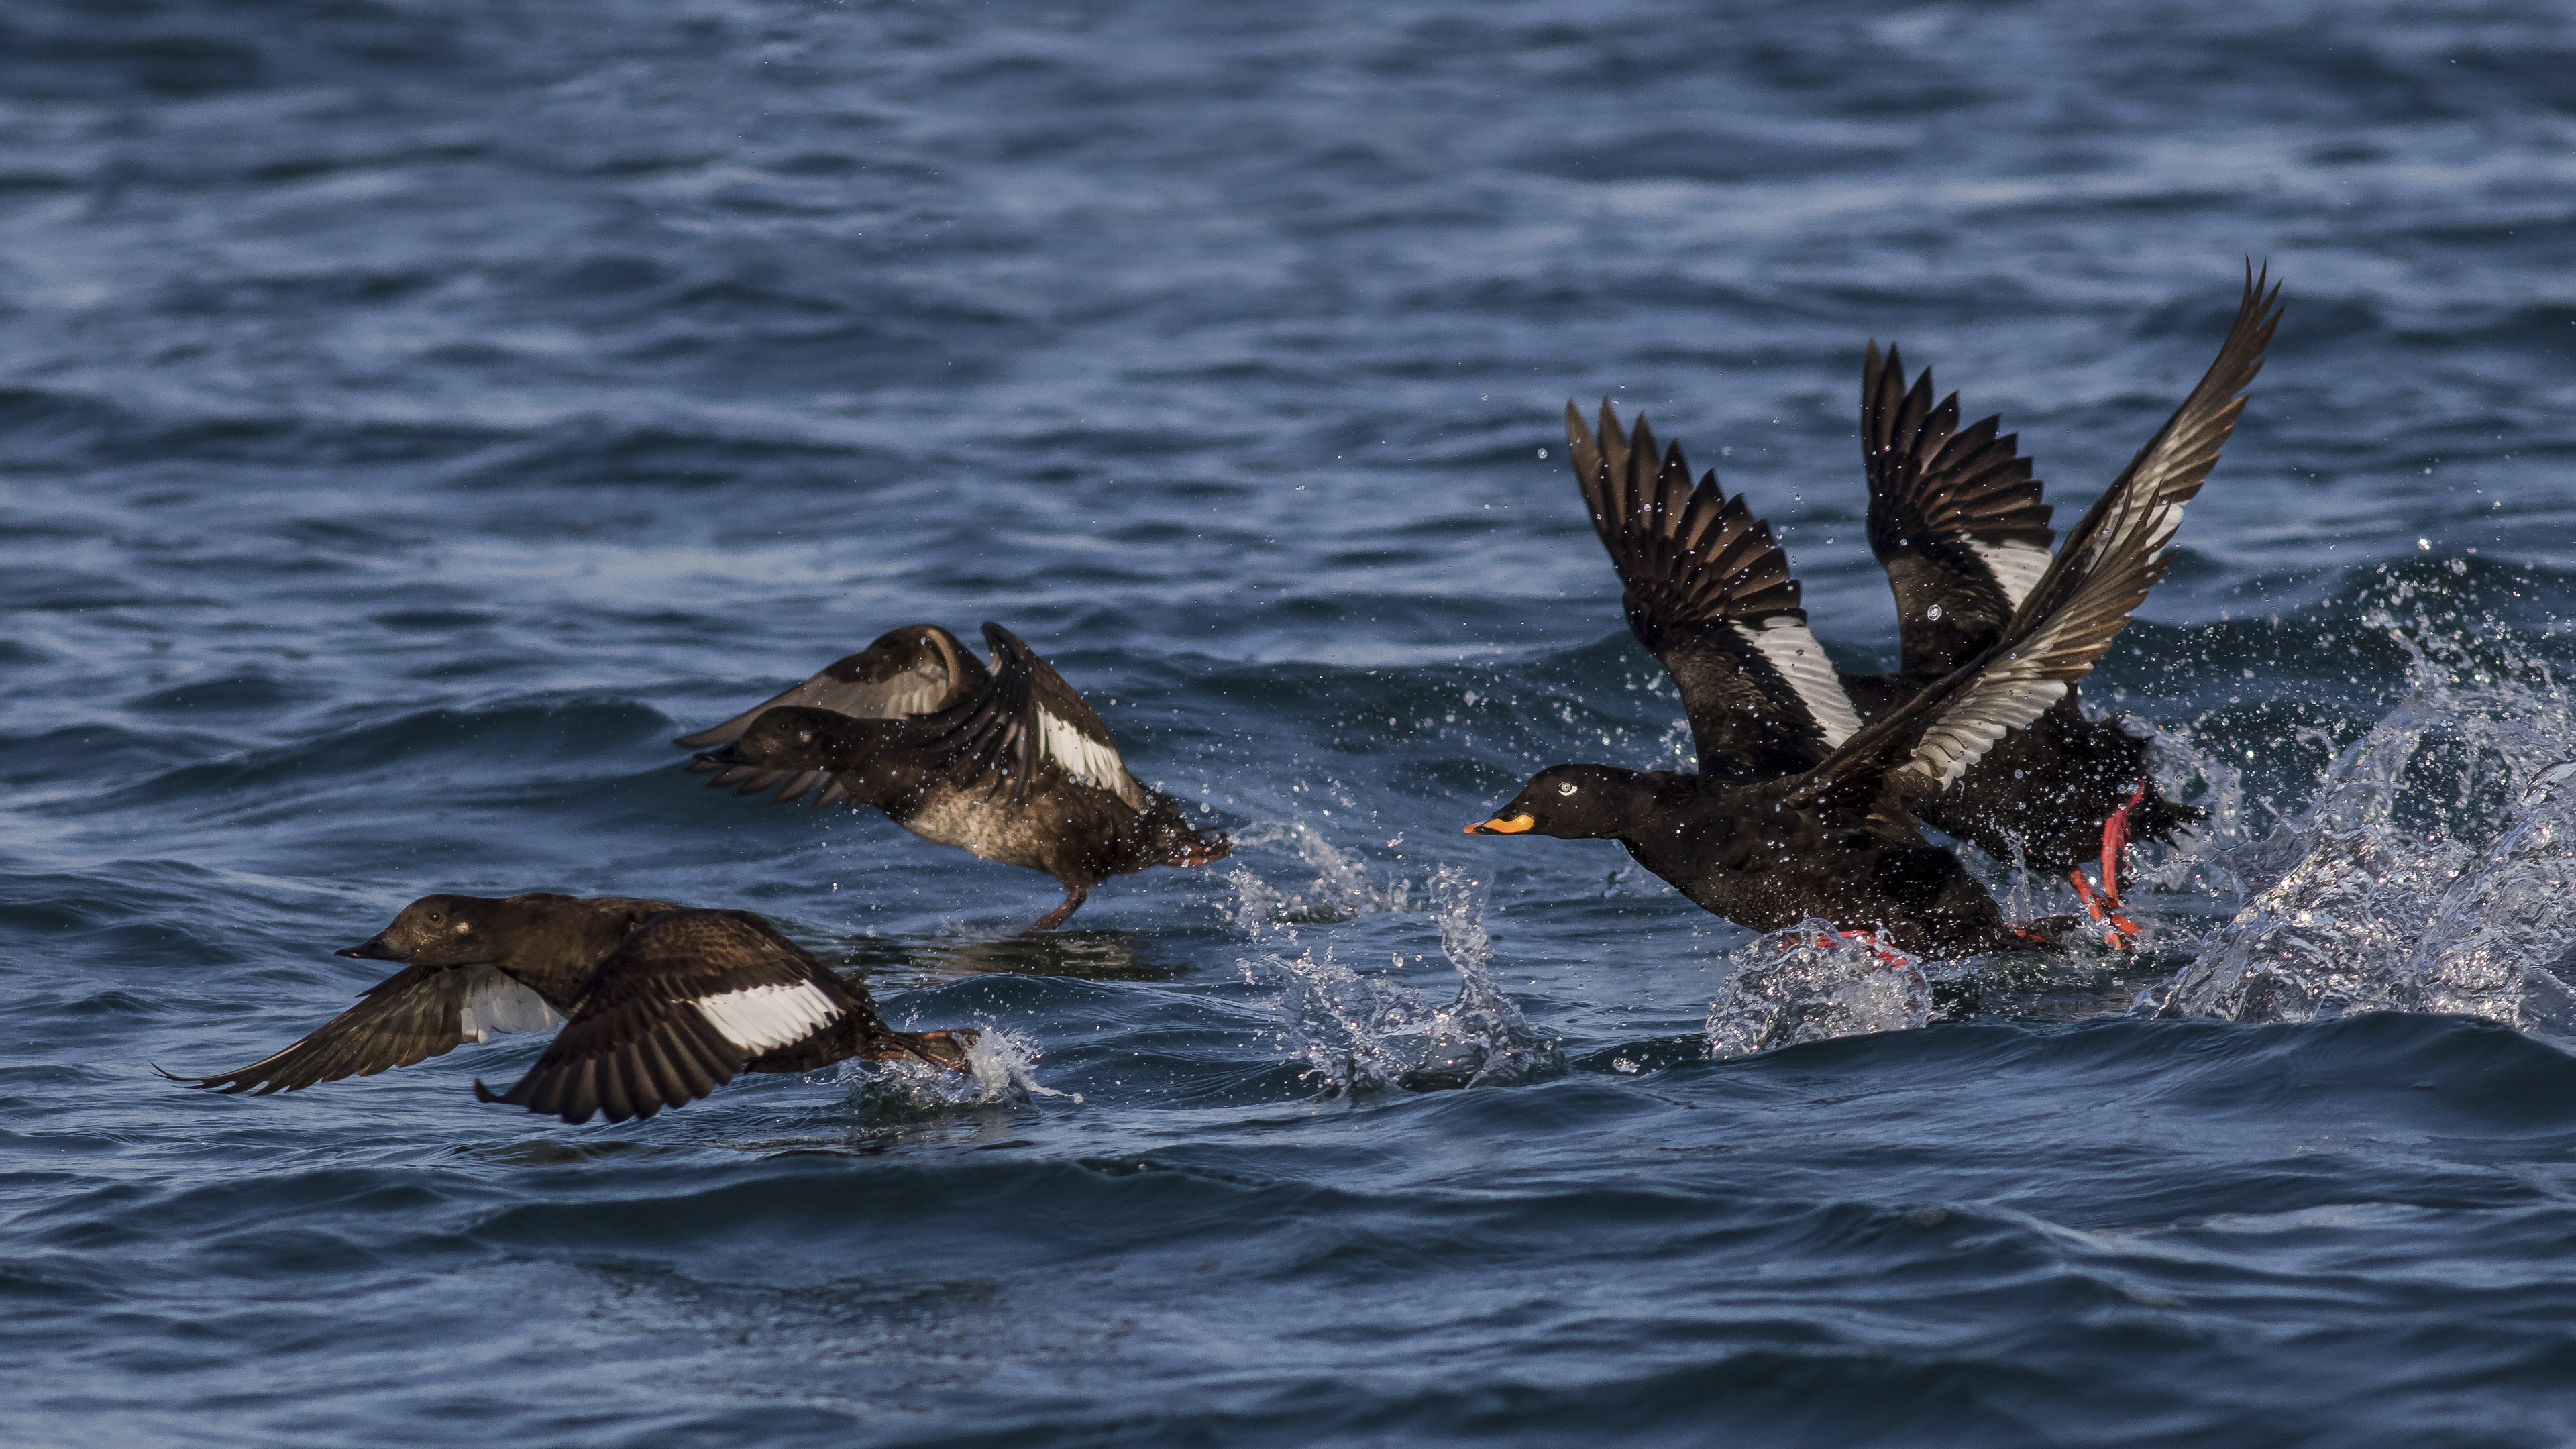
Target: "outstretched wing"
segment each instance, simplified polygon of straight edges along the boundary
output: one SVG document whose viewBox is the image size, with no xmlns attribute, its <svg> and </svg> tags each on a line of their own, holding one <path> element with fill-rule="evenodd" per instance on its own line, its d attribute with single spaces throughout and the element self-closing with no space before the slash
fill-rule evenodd
<svg viewBox="0 0 2576 1449">
<path fill-rule="evenodd" d="M 536 993 L 492 965 L 460 967 L 412 965 L 366 991 L 354 1005 L 289 1047 L 235 1071 L 195 1079 L 162 1074 L 189 1085 L 230 1093 L 250 1091 L 263 1095 L 414 1064 L 494 1034 L 548 1029 L 563 1020 Z"/>
<path fill-rule="evenodd" d="M 2056 607 L 2049 596 L 2071 590 L 2070 575 L 2089 567 L 2078 556 L 2099 544 L 2131 508 L 2150 508 L 2161 530 L 2154 542 L 2160 548 L 2177 530 L 2184 505 L 2198 494 L 2233 430 L 2280 319 L 2279 284 L 2268 285 L 2268 263 L 2258 275 L 2249 260 L 2239 309 L 2219 353 L 2193 390 L 2071 530 L 2052 565 L 2019 608 L 2044 612 Z"/>
<path fill-rule="evenodd" d="M 930 715 L 974 696 L 990 681 L 985 667 L 948 631 L 938 625 L 918 624 L 887 632 L 862 652 L 838 660 L 813 676 L 744 713 L 711 728 L 676 739 L 676 745 L 706 750 L 739 740 L 763 713 L 780 706 L 812 707 L 862 719 L 904 719 Z M 826 787 L 817 807 L 838 803 L 844 793 L 829 784 L 825 772 L 777 770 L 700 758 L 686 765 L 690 773 L 715 773 L 709 787 L 738 785 L 738 795 L 774 790 L 778 803 L 796 800 L 819 786 Z"/>
<path fill-rule="evenodd" d="M 477 1098 L 523 1106 L 577 1124 L 600 1112 L 614 1123 L 701 1099 L 740 1072 L 753 1058 L 828 1033 L 855 1011 L 875 1015 L 865 994 L 841 981 L 754 914 L 736 911 L 675 910 L 646 917 L 588 977 L 562 1031 L 526 1075 L 506 1092 L 496 1094 L 477 1081 Z"/>
<path fill-rule="evenodd" d="M 887 632 L 862 651 L 836 661 L 809 678 L 722 724 L 675 739 L 675 745 L 703 750 L 738 739 L 764 711 L 782 704 L 816 707 L 859 718 L 909 718 L 934 713 L 983 687 L 987 672 L 947 629 L 932 624 L 916 624 Z"/>
<path fill-rule="evenodd" d="M 1013 803 L 1024 801 L 1033 782 L 1059 775 L 1136 811 L 1147 807 L 1148 793 L 1131 775 L 1103 722 L 1074 689 L 1010 630 L 988 621 L 982 628 L 995 660 L 991 684 L 980 697 L 953 708 L 939 723 L 946 724 L 938 768 L 962 779 L 1006 780 Z"/>
<path fill-rule="evenodd" d="M 1786 556 L 1740 495 L 1726 496 L 1711 470 L 1695 486 L 1678 443 L 1658 460 L 1654 437 L 1642 416 L 1628 437 L 1605 399 L 1597 438 L 1569 402 L 1566 428 L 1577 474 L 1597 533 L 1622 580 L 1625 613 L 1634 636 L 1667 668 L 1680 692 L 1705 773 L 1739 778 L 1774 776 L 1806 770 L 1860 727 L 1828 657 L 1810 633 Z"/>
<path fill-rule="evenodd" d="M 1911 679 L 1937 678 L 1961 666 L 1990 645 L 2047 568 L 2054 534 L 2030 460 L 2016 454 L 2017 435 L 2000 435 L 1999 415 L 1960 428 L 1956 393 L 1935 404 L 1929 368 L 1907 388 L 1900 354 L 1892 344 L 1883 361 L 1874 340 L 1865 355 L 1862 385 L 1862 440 L 1870 497 L 1866 530 L 1874 553 L 1888 574 L 1900 617 L 1901 671 Z"/>
<path fill-rule="evenodd" d="M 1803 798 L 1873 794 L 1884 787 L 1907 798 L 1948 786 L 2009 729 L 2027 727 L 2093 666 L 2167 567 L 2182 506 L 2199 490 L 2231 432 L 2280 316 L 2277 285 L 2267 290 L 2249 266 L 2244 300 L 2218 356 L 2188 397 L 2078 523 L 1991 647 L 1973 660 L 1870 724 L 1791 790 Z"/>
</svg>

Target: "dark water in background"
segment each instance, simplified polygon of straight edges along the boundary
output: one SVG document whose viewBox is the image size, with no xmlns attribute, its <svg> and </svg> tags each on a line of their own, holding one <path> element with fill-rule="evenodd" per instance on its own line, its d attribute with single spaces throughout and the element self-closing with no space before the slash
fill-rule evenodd
<svg viewBox="0 0 2576 1449">
<path fill-rule="evenodd" d="M 0 15 L 1 962 L 13 1008 L 0 1056 L 0 1437 L 31 1444 L 1632 1442 L 2542 1444 L 2576 1439 L 2576 1065 L 2524 999 L 2460 1018 L 2370 1011 L 2539 763 L 2576 751 L 2554 682 L 2575 561 L 2575 14 L 2549 5 L 992 6 L 27 1 Z M 1456 832 L 1544 762 L 1670 758 L 1681 740 L 1574 499 L 1555 418 L 1568 396 L 1641 406 L 1786 530 L 1823 637 L 1849 663 L 1888 657 L 1893 616 L 1860 537 L 1853 399 L 1862 340 L 1891 338 L 2020 433 L 2063 511 L 2106 482 L 2215 350 L 2247 253 L 2287 275 L 2290 320 L 2172 574 L 2087 692 L 2166 730 L 2169 768 L 2218 811 L 2209 839 L 2158 866 L 2153 955 L 1984 980 L 1975 1020 L 1704 1061 L 1707 1018 L 1777 955 L 1589 844 L 1468 840 Z M 636 893 L 757 909 L 871 977 L 899 1021 L 995 1026 L 1046 1090 L 972 1102 L 893 1078 L 758 1079 L 650 1124 L 566 1130 L 471 1101 L 538 1049 L 524 1037 L 284 1099 L 213 1099 L 145 1073 L 236 1066 L 319 1023 L 380 973 L 330 956 L 424 891 Z M 665 742 L 904 621 L 1013 625 L 1093 697 L 1141 775 L 1216 806 L 1246 845 L 1221 868 L 1116 881 L 1057 939 L 1014 939 L 1055 889 L 855 816 L 764 810 L 697 789 Z M 2254 940 L 2228 917 L 2307 853 L 2304 878 L 2378 904 L 2303 960 L 2351 979 L 2297 1010 L 2196 990 L 2203 1021 L 2122 1018 L 2137 991 Z M 1467 1091 L 1371 1086 L 1384 1062 L 1486 1054 Z M 2552 951 L 2576 939 L 2530 900 L 2467 914 Z M 2029 910 L 2066 910 L 2065 893 L 1995 871 Z"/>
</svg>

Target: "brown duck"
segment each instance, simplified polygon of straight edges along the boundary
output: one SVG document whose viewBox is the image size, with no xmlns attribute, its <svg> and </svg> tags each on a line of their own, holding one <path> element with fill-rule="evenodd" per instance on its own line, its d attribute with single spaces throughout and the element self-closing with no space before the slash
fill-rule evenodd
<svg viewBox="0 0 2576 1449">
<path fill-rule="evenodd" d="M 617 1123 L 704 1097 L 740 1072 L 805 1072 L 853 1057 L 914 1059 L 964 1072 L 975 1031 L 898 1032 L 886 1026 L 864 988 L 831 972 L 755 914 L 693 909 L 653 900 L 532 893 L 504 899 L 434 894 L 411 903 L 376 937 L 335 954 L 404 963 L 404 969 L 363 993 L 358 1003 L 288 1047 L 238 1070 L 195 1079 L 162 1074 L 195 1087 L 263 1095 L 414 1064 L 492 1035 L 562 1028 L 534 1068 L 507 1092 L 494 1094 L 476 1082 L 477 1096 L 582 1123 L 596 1112 Z"/>
<path fill-rule="evenodd" d="M 1181 802 L 1134 779 L 1103 722 L 1077 692 L 1010 630 L 989 621 L 982 630 L 994 657 L 989 671 L 938 625 L 907 626 L 733 720 L 677 741 L 684 746 L 718 746 L 695 757 L 691 769 L 716 772 L 710 785 L 736 784 L 739 795 L 770 791 L 773 803 L 788 803 L 817 790 L 816 805 L 874 806 L 917 836 L 1057 878 L 1067 894 L 1029 930 L 1058 927 L 1107 878 L 1156 866 L 1199 866 L 1225 856 L 1231 844 L 1221 832 L 1196 830 L 1183 816 Z"/>
</svg>

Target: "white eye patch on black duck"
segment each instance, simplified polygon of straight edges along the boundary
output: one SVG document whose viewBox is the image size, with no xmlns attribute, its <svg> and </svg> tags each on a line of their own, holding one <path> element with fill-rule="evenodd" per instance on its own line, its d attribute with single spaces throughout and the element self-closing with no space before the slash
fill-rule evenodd
<svg viewBox="0 0 2576 1449">
<path fill-rule="evenodd" d="M 1578 788 L 1573 782 L 1561 782 L 1557 789 L 1561 796 L 1570 796 L 1577 793 Z"/>
</svg>

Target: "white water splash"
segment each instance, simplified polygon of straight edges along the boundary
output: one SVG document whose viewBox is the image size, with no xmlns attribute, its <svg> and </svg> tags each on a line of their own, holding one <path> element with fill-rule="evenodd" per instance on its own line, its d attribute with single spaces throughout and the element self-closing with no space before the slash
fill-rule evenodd
<svg viewBox="0 0 2576 1449">
<path fill-rule="evenodd" d="M 2412 656 L 2409 696 L 2330 765 L 2307 811 L 2256 838 L 2240 831 L 2210 858 L 2254 893 L 2232 920 L 2208 934 L 2194 960 L 2167 982 L 2141 995 L 2133 1013 L 2294 1023 L 2380 1009 L 2421 1009 L 2469 1014 L 2564 1037 L 2576 1034 L 2576 999 L 2555 970 L 2576 948 L 2576 911 L 2567 900 L 2576 869 L 2569 845 L 2576 804 L 2558 767 L 2576 752 L 2576 725 L 2564 690 L 2545 671 L 2499 672 L 2462 657 L 2457 630 L 2446 650 L 2419 618 L 2416 629 L 2391 631 Z M 2416 640 L 2429 636 L 2447 656 L 2438 661 Z M 2497 823 L 2489 800 L 2514 802 Z"/>
<path fill-rule="evenodd" d="M 843 1065 L 843 1080 L 853 1082 L 855 1097 L 874 1105 L 949 1106 L 987 1104 L 1041 1097 L 1069 1097 L 1066 1093 L 1038 1084 L 1031 1070 L 1044 1053 L 1031 1039 L 1015 1031 L 979 1024 L 976 1039 L 967 1046 L 968 1073 L 961 1073 L 910 1057 L 879 1060 L 855 1059 Z M 1070 1094 L 1069 1101 L 1081 1103 L 1080 1094 Z"/>
<path fill-rule="evenodd" d="M 2242 770 L 2184 724 L 2154 726 L 2147 761 L 2159 794 L 2167 799 L 2196 806 L 2205 812 L 2203 820 L 2183 831 L 2177 845 L 2171 849 L 2132 848 L 2124 865 L 2124 879 L 2138 891 L 2241 897 L 2244 884 L 2222 863 L 2230 850 L 2241 844 L 2246 821 Z"/>
<path fill-rule="evenodd" d="M 1799 1043 L 1921 1027 L 1930 1020 L 1931 988 L 1917 962 L 1878 939 L 1844 937 L 1830 922 L 1810 919 L 1793 928 L 1763 936 L 1728 954 L 1733 967 L 1710 1009 L 1707 1025 L 1709 1055 L 1719 1059 L 1741 1057 Z"/>
<path fill-rule="evenodd" d="M 1309 1064 L 1311 1074 L 1322 1078 L 1331 1090 L 1390 1085 L 1409 1067 L 1412 1056 L 1396 1047 L 1422 1034 L 1433 1011 L 1417 992 L 1384 978 L 1362 976 L 1335 961 L 1328 945 L 1319 957 L 1312 949 L 1292 958 L 1271 952 L 1237 961 L 1247 983 L 1278 989 L 1275 1008 L 1284 1023 L 1277 1040 Z"/>
<path fill-rule="evenodd" d="M 2576 951 L 2576 761 L 2562 761 L 2545 768 L 2517 806 L 2517 818 L 2486 852 L 2484 860 L 2447 889 L 2412 957 L 2404 994 L 2417 1009 L 2479 1016 L 2565 1039 L 2576 1039 L 2576 995 L 2565 979 Z"/>
<path fill-rule="evenodd" d="M 1237 962 L 1248 982 L 1278 987 L 1277 1009 L 1285 1025 L 1279 1038 L 1333 1092 L 1401 1086 L 1417 1090 L 1514 1082 L 1563 1069 L 1558 1041 L 1534 1030 L 1490 974 L 1491 943 L 1482 925 L 1485 885 L 1454 867 L 1442 867 L 1431 882 L 1443 952 L 1460 975 L 1460 993 L 1449 1005 L 1435 1007 L 1417 992 L 1385 977 L 1364 976 L 1334 961 L 1328 947 L 1319 959 L 1311 950 L 1291 959 L 1272 952 Z"/>
<path fill-rule="evenodd" d="M 1297 821 L 1258 823 L 1234 834 L 1238 860 L 1246 849 L 1285 848 L 1312 877 L 1283 889 L 1264 879 L 1247 864 L 1237 864 L 1226 877 L 1236 890 L 1229 915 L 1237 927 L 1255 938 L 1280 925 L 1334 923 L 1373 913 L 1400 913 L 1411 909 L 1409 885 L 1404 880 L 1372 881 L 1366 863 L 1332 844 L 1310 823 Z"/>
<path fill-rule="evenodd" d="M 2404 959 L 2430 898 L 2456 876 L 2467 853 L 2453 841 L 2406 841 L 2388 821 L 2406 766 L 2421 742 L 2433 702 L 2412 697 L 2336 758 L 2304 819 L 2277 826 L 2261 839 L 2235 841 L 2216 859 L 2239 879 L 2269 880 L 2227 924 L 2210 933 L 2193 960 L 2163 988 L 2154 1008 L 2161 1014 L 2257 1021 L 2303 1021 L 2392 1004 L 2393 966 Z"/>
</svg>

